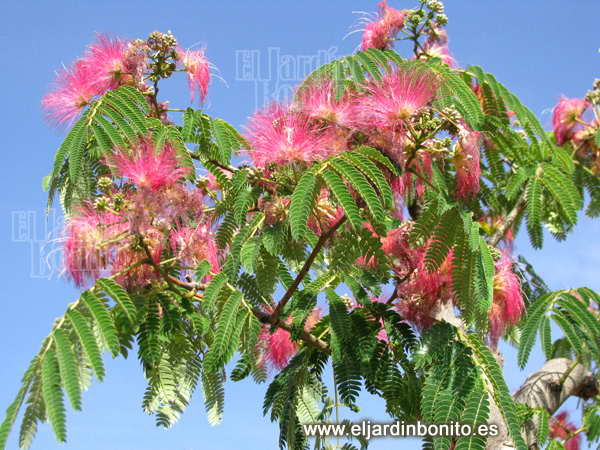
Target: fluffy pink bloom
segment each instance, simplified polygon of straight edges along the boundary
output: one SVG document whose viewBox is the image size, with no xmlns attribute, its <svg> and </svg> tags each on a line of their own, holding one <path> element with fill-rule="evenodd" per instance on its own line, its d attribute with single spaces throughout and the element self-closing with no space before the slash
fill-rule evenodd
<svg viewBox="0 0 600 450">
<path fill-rule="evenodd" d="M 115 280 L 128 289 L 143 286 L 162 277 L 151 264 L 143 264 L 133 269 L 128 269 L 134 264 L 147 257 L 147 255 L 144 249 L 135 244 L 135 240 L 130 241 L 125 245 L 121 245 L 115 246 L 111 270 L 112 275 L 123 271 L 124 273 Z M 165 247 L 165 236 L 162 230 L 151 226 L 147 226 L 143 229 L 134 230 L 143 236 L 145 246 L 148 248 L 152 261 L 158 264 L 161 260 L 162 253 Z M 130 222 L 129 225 L 130 230 L 134 232 Z"/>
<path fill-rule="evenodd" d="M 387 6 L 387 1 L 383 1 L 379 3 L 379 15 L 378 20 L 367 23 L 363 35 L 361 45 L 361 50 L 366 50 L 370 48 L 385 49 L 391 48 L 393 44 L 393 38 L 403 27 L 405 18 L 409 11 L 403 10 L 397 10 Z"/>
<path fill-rule="evenodd" d="M 97 76 L 88 70 L 80 62 L 75 64 L 72 68 L 67 68 L 58 72 L 55 82 L 56 88 L 51 92 L 45 95 L 42 100 L 42 105 L 46 112 L 47 117 L 53 122 L 59 124 L 67 124 L 73 121 L 78 115 L 98 93 L 97 83 Z"/>
<path fill-rule="evenodd" d="M 264 167 L 270 164 L 284 165 L 296 162 L 309 162 L 323 160 L 345 149 L 346 140 L 345 135 L 340 135 L 337 130 L 331 127 L 322 127 L 315 123 L 304 113 L 295 111 L 288 106 L 273 102 L 270 106 L 254 114 L 251 118 L 247 127 L 246 137 L 252 146 L 248 151 L 255 165 L 259 167 Z"/>
<path fill-rule="evenodd" d="M 452 252 L 446 259 L 442 265 L 437 271 L 429 272 L 425 265 L 425 256 L 428 245 L 418 248 L 412 248 L 408 242 L 408 235 L 412 225 L 408 223 L 396 229 L 390 231 L 382 240 L 382 249 L 389 259 L 396 277 L 404 281 L 396 287 L 399 300 L 395 305 L 399 313 L 407 320 L 413 323 L 421 329 L 429 327 L 434 321 L 431 313 L 440 301 L 451 300 L 452 296 L 451 286 L 452 282 L 451 274 L 452 268 Z"/>
<path fill-rule="evenodd" d="M 264 327 L 259 337 L 260 341 L 260 345 L 264 358 L 268 362 L 276 369 L 280 370 L 286 367 L 290 359 L 298 350 L 298 345 L 292 340 L 289 332 L 278 327 L 272 334 L 267 327 Z M 306 331 L 310 331 L 316 324 L 320 320 L 321 312 L 319 308 L 315 308 L 311 313 L 307 319 L 304 327 Z M 291 316 L 286 322 L 291 323 Z"/>
<path fill-rule="evenodd" d="M 571 432 L 577 431 L 577 427 L 568 421 L 568 414 L 565 410 L 551 418 L 550 427 L 550 438 L 564 440 L 568 438 Z M 581 435 L 578 434 L 566 440 L 564 444 L 565 450 L 580 450 L 580 441 Z"/>
<path fill-rule="evenodd" d="M 441 59 L 443 63 L 453 68 L 457 68 L 458 66 L 457 62 L 451 55 L 447 44 L 433 43 L 435 44 L 429 44 L 425 43 L 424 49 L 428 56 L 437 58 Z"/>
<path fill-rule="evenodd" d="M 456 169 L 456 197 L 464 199 L 474 196 L 479 192 L 480 184 L 480 147 L 482 142 L 481 133 L 475 131 L 471 131 L 463 134 L 460 140 L 457 144 L 454 159 L 454 165 Z"/>
<path fill-rule="evenodd" d="M 429 34 L 428 38 L 425 43 L 427 45 L 435 44 L 439 44 L 443 45 L 448 43 L 448 35 L 446 30 L 441 28 L 434 28 L 430 34 Z"/>
<path fill-rule="evenodd" d="M 272 333 L 266 328 L 261 333 L 260 338 L 265 348 L 265 359 L 274 367 L 279 370 L 284 368 L 288 363 L 290 359 L 296 352 L 298 348 L 296 343 L 292 342 L 289 331 L 279 328 Z"/>
<path fill-rule="evenodd" d="M 352 123 L 353 107 L 351 97 L 347 94 L 343 96 L 340 100 L 336 99 L 333 82 L 329 80 L 315 83 L 301 90 L 298 94 L 296 107 L 310 117 L 314 119 L 322 120 L 343 126 L 348 126 Z"/>
<path fill-rule="evenodd" d="M 578 121 L 582 119 L 582 117 L 589 105 L 587 101 L 581 99 L 561 97 L 560 102 L 554 107 L 552 120 L 555 137 L 558 145 L 562 145 L 573 137 L 576 131 L 581 128 L 581 124 Z"/>
<path fill-rule="evenodd" d="M 111 155 L 107 158 L 108 164 L 115 168 L 119 175 L 126 178 L 140 189 L 154 192 L 168 185 L 173 185 L 186 175 L 189 169 L 181 167 L 179 167 L 175 152 L 172 146 L 167 143 L 159 152 L 155 149 L 151 139 L 142 139 L 134 150 L 130 154 L 129 150 L 120 150 Z"/>
<path fill-rule="evenodd" d="M 81 287 L 101 277 L 111 266 L 112 248 L 104 243 L 127 229 L 127 224 L 123 224 L 121 217 L 109 212 L 99 212 L 90 207 L 85 207 L 68 219 L 66 224 L 63 251 L 63 261 L 68 277 L 72 279 L 76 286 Z"/>
<path fill-rule="evenodd" d="M 358 100 L 357 111 L 358 120 L 365 128 L 376 127 L 393 127 L 398 126 L 402 127 L 405 121 L 428 105 L 435 97 L 439 84 L 439 80 L 433 73 L 414 69 L 399 69 L 383 77 L 381 81 L 373 82 L 366 86 L 369 94 L 362 97 Z"/>
<path fill-rule="evenodd" d="M 104 94 L 107 90 L 115 88 L 131 79 L 131 76 L 124 73 L 137 68 L 129 66 L 125 58 L 126 42 L 116 39 L 111 39 L 103 35 L 98 35 L 97 40 L 88 47 L 84 56 L 76 61 L 73 66 L 58 72 L 55 82 L 56 88 L 42 99 L 42 105 L 46 111 L 49 118 L 54 122 L 61 124 L 71 122 L 79 113 L 94 97 Z"/>
<path fill-rule="evenodd" d="M 96 42 L 89 46 L 84 57 L 80 60 L 88 72 L 95 73 L 97 77 L 96 81 L 98 90 L 97 95 L 101 94 L 110 89 L 114 89 L 120 85 L 127 78 L 131 78 L 128 72 L 131 67 L 127 67 L 126 58 L 125 59 L 128 42 L 117 39 L 112 39 L 104 35 L 98 35 Z"/>
<path fill-rule="evenodd" d="M 488 314 L 490 325 L 490 337 L 492 344 L 496 345 L 500 337 L 508 327 L 517 323 L 523 314 L 524 306 L 519 279 L 511 268 L 513 264 L 508 251 L 505 250 L 495 266 L 496 272 L 494 278 L 493 299 L 492 306 Z"/>
<path fill-rule="evenodd" d="M 206 98 L 208 91 L 208 87 L 210 80 L 210 64 L 205 55 L 203 50 L 185 50 L 179 49 L 177 54 L 179 59 L 185 70 L 187 72 L 188 84 L 192 102 L 197 94 L 202 102 Z"/>
<path fill-rule="evenodd" d="M 201 224 L 194 227 L 182 226 L 171 232 L 169 239 L 172 252 L 184 265 L 196 267 L 201 261 L 205 260 L 209 262 L 214 273 L 219 271 L 218 251 L 213 232 L 205 225 Z"/>
</svg>

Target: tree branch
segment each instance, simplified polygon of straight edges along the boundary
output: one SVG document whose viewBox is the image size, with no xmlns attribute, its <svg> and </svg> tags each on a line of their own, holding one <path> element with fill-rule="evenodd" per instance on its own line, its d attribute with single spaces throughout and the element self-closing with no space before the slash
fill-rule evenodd
<svg viewBox="0 0 600 450">
<path fill-rule="evenodd" d="M 283 309 L 291 298 L 304 278 L 306 276 L 310 269 L 319 252 L 326 242 L 345 221 L 347 216 L 342 216 L 327 232 L 321 235 L 317 243 L 301 269 L 298 273 L 291 286 L 287 290 L 278 303 L 271 316 L 276 320 L 277 320 Z"/>
<path fill-rule="evenodd" d="M 508 231 L 513 226 L 519 215 L 525 208 L 525 191 L 523 191 L 512 209 L 504 221 L 499 227 L 494 234 L 490 240 L 489 245 L 495 246 L 503 239 L 505 235 Z"/>
<path fill-rule="evenodd" d="M 586 400 L 598 395 L 599 391 L 598 382 L 591 372 L 582 365 L 565 358 L 558 358 L 547 361 L 540 370 L 529 375 L 523 384 L 513 395 L 515 402 L 522 403 L 532 408 L 545 409 L 550 415 L 554 414 L 569 397 L 573 396 Z M 508 450 L 513 448 L 507 429 L 501 414 L 496 405 L 491 408 L 489 422 L 497 424 L 500 432 L 498 436 L 488 439 L 487 449 L 491 450 L 504 449 Z M 530 420 L 525 423 L 524 437 L 530 450 L 535 450 L 539 448 L 537 441 L 538 426 L 535 420 Z"/>
<path fill-rule="evenodd" d="M 269 314 L 256 308 L 252 308 L 255 315 L 262 323 L 269 324 L 275 327 L 281 328 L 289 332 L 292 332 L 292 327 L 288 324 L 271 314 Z M 329 346 L 324 342 L 303 329 L 299 334 L 300 339 L 307 344 L 329 355 L 331 352 Z"/>
</svg>

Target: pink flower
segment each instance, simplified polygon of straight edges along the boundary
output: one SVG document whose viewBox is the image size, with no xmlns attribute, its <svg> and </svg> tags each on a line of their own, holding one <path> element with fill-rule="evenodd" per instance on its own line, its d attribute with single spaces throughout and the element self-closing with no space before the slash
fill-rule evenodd
<svg viewBox="0 0 600 450">
<path fill-rule="evenodd" d="M 396 286 L 399 301 L 394 305 L 403 318 L 413 323 L 420 329 L 424 329 L 432 325 L 434 321 L 431 313 L 440 301 L 452 300 L 452 276 L 451 278 L 453 256 L 451 252 L 437 271 L 429 272 L 425 264 L 425 256 L 429 242 L 424 246 L 417 248 L 411 247 L 407 238 L 413 224 L 407 223 L 391 231 L 382 240 L 382 249 L 389 259 L 396 278 L 403 281 Z"/>
<path fill-rule="evenodd" d="M 373 82 L 366 86 L 369 95 L 363 96 L 358 100 L 357 113 L 358 119 L 364 127 L 391 127 L 398 126 L 402 128 L 405 122 L 428 105 L 435 97 L 439 84 L 439 80 L 433 73 L 415 69 L 399 69 L 387 75 L 379 82 Z"/>
<path fill-rule="evenodd" d="M 448 36 L 447 31 L 441 28 L 433 28 L 426 41 L 426 45 L 439 44 L 443 45 L 448 43 Z"/>
<path fill-rule="evenodd" d="M 85 207 L 69 218 L 66 223 L 63 253 L 65 270 L 78 288 L 101 277 L 111 266 L 112 248 L 104 243 L 126 230 L 127 226 L 118 215 L 108 212 L 99 212 L 90 207 Z"/>
<path fill-rule="evenodd" d="M 115 168 L 119 175 L 126 178 L 133 184 L 143 190 L 155 192 L 164 187 L 169 185 L 173 185 L 188 173 L 189 168 L 179 167 L 175 152 L 172 146 L 168 142 L 159 152 L 155 149 L 151 139 L 141 139 L 138 145 L 133 151 L 125 150 L 120 150 L 107 157 L 107 161 L 111 166 Z"/>
<path fill-rule="evenodd" d="M 550 437 L 553 439 L 568 440 L 563 444 L 566 450 L 580 450 L 580 442 L 581 436 L 578 434 L 570 438 L 568 438 L 571 433 L 577 430 L 577 427 L 568 421 L 568 411 L 563 411 L 550 419 Z"/>
<path fill-rule="evenodd" d="M 53 122 L 59 124 L 67 124 L 73 121 L 78 115 L 91 101 L 98 93 L 97 83 L 97 78 L 95 74 L 90 72 L 80 61 L 71 68 L 67 68 L 58 72 L 55 82 L 56 86 L 55 90 L 45 95 L 42 100 L 42 105 L 46 112 L 48 118 Z"/>
<path fill-rule="evenodd" d="M 352 121 L 353 108 L 352 100 L 347 93 L 338 101 L 334 91 L 334 85 L 332 81 L 328 80 L 314 83 L 298 92 L 296 108 L 311 118 L 325 121 L 344 126 L 349 126 Z"/>
<path fill-rule="evenodd" d="M 180 262 L 188 266 L 197 266 L 201 261 L 205 260 L 210 263 L 212 272 L 218 273 L 220 269 L 219 267 L 217 246 L 212 231 L 205 225 L 201 224 L 193 227 L 182 226 L 171 232 L 169 237 L 171 249 Z"/>
<path fill-rule="evenodd" d="M 248 151 L 255 165 L 263 167 L 273 164 L 281 166 L 296 162 L 308 163 L 325 159 L 345 149 L 345 136 L 341 135 L 333 127 L 322 127 L 314 123 L 306 114 L 292 110 L 288 106 L 273 102 L 270 106 L 254 114 L 247 127 L 246 137 L 252 146 Z"/>
<path fill-rule="evenodd" d="M 424 47 L 425 52 L 428 56 L 438 58 L 442 60 L 442 62 L 452 68 L 457 68 L 458 66 L 457 62 L 451 55 L 447 44 L 441 44 L 437 43 L 431 44 L 426 43 Z"/>
<path fill-rule="evenodd" d="M 259 337 L 261 350 L 266 361 L 270 363 L 273 368 L 280 370 L 286 367 L 290 359 L 298 350 L 297 344 L 292 340 L 289 332 L 281 328 L 277 328 L 272 334 L 267 327 L 264 327 Z M 320 320 L 321 312 L 319 308 L 315 308 L 306 320 L 304 329 L 309 332 L 316 324 Z M 286 322 L 291 324 L 291 317 Z"/>
<path fill-rule="evenodd" d="M 581 124 L 579 122 L 589 105 L 587 101 L 581 99 L 561 97 L 560 102 L 554 107 L 552 120 L 555 137 L 558 145 L 562 145 L 573 137 L 576 131 L 581 128 Z"/>
<path fill-rule="evenodd" d="M 89 46 L 84 57 L 80 61 L 90 73 L 96 73 L 97 92 L 98 96 L 108 90 L 117 88 L 124 80 L 127 76 L 131 80 L 131 76 L 127 73 L 129 69 L 134 69 L 127 66 L 125 57 L 128 43 L 118 39 L 111 39 L 105 35 L 99 34 L 97 38 L 96 42 Z"/>
<path fill-rule="evenodd" d="M 404 10 L 397 10 L 387 6 L 387 1 L 383 1 L 379 3 L 379 15 L 378 19 L 367 24 L 364 31 L 361 44 L 361 49 L 366 50 L 370 48 L 387 49 L 393 47 L 393 37 L 403 28 L 405 18 L 410 11 Z"/>
<path fill-rule="evenodd" d="M 284 329 L 278 328 L 271 334 L 267 328 L 264 328 L 260 336 L 260 338 L 265 349 L 265 357 L 267 361 L 271 363 L 273 367 L 280 370 L 287 366 L 290 359 L 296 352 L 298 348 L 296 344 L 291 340 L 290 333 Z"/>
<path fill-rule="evenodd" d="M 187 73 L 188 83 L 191 97 L 191 101 L 193 101 L 197 92 L 201 101 L 204 101 L 208 92 L 208 87 L 210 80 L 210 64 L 204 54 L 204 50 L 185 50 L 179 49 L 177 53 L 180 61 Z"/>
<path fill-rule="evenodd" d="M 76 61 L 73 66 L 58 72 L 55 82 L 56 86 L 55 90 L 47 94 L 42 100 L 42 105 L 46 111 L 49 118 L 59 124 L 69 123 L 97 96 L 104 94 L 107 90 L 115 88 L 132 77 L 123 73 L 136 69 L 129 66 L 125 60 L 125 51 L 128 43 L 117 39 L 113 40 L 103 35 L 98 35 L 96 42 L 89 46 L 84 56 Z"/>
<path fill-rule="evenodd" d="M 454 163 L 456 170 L 456 197 L 464 199 L 469 198 L 475 195 L 479 192 L 480 184 L 480 146 L 482 142 L 481 133 L 474 131 L 468 131 L 463 134 L 460 140 L 456 145 L 456 150 L 454 158 Z"/>
<path fill-rule="evenodd" d="M 500 259 L 496 262 L 495 266 L 496 272 L 494 277 L 493 300 L 492 306 L 488 314 L 490 325 L 490 338 L 493 345 L 496 345 L 500 337 L 508 327 L 517 323 L 523 314 L 524 306 L 519 279 L 512 270 L 513 263 L 507 250 L 504 250 Z"/>
</svg>

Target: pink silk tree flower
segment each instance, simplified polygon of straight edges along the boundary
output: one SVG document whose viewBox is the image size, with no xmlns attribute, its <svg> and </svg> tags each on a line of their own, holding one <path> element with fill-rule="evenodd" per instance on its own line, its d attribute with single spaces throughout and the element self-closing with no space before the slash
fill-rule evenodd
<svg viewBox="0 0 600 450">
<path fill-rule="evenodd" d="M 82 287 L 100 277 L 109 270 L 111 266 L 114 246 L 121 244 L 115 241 L 111 247 L 105 243 L 127 230 L 127 224 L 124 224 L 122 218 L 110 212 L 99 212 L 90 207 L 85 207 L 67 219 L 63 248 L 63 263 L 67 274 L 77 287 Z"/>
<path fill-rule="evenodd" d="M 429 272 L 425 265 L 425 256 L 428 244 L 418 248 L 413 248 L 408 241 L 408 237 L 412 224 L 407 223 L 389 232 L 382 240 L 382 249 L 390 261 L 396 277 L 404 281 L 395 286 L 399 300 L 394 305 L 400 314 L 408 321 L 412 323 L 422 330 L 430 326 L 435 322 L 432 313 L 440 301 L 453 300 L 452 285 L 452 272 L 453 256 L 452 251 L 437 271 Z"/>
<path fill-rule="evenodd" d="M 481 132 L 469 131 L 464 134 L 456 145 L 455 155 L 453 160 L 456 171 L 456 190 L 455 194 L 457 198 L 465 199 L 470 198 L 478 193 L 480 188 L 480 147 L 482 143 Z"/>
<path fill-rule="evenodd" d="M 253 114 L 247 126 L 247 131 L 245 135 L 252 147 L 247 151 L 255 165 L 262 168 L 272 164 L 281 166 L 297 162 L 308 163 L 323 160 L 344 150 L 338 131 L 331 127 L 322 127 L 315 123 L 304 113 L 295 111 L 288 106 L 273 102 L 270 106 Z"/>
<path fill-rule="evenodd" d="M 58 72 L 55 82 L 56 87 L 53 91 L 45 95 L 42 100 L 42 105 L 46 112 L 47 117 L 51 122 L 62 125 L 71 123 L 79 114 L 93 99 L 98 94 L 97 79 L 97 75 L 93 73 L 79 61 L 71 68 L 66 68 Z"/>
<path fill-rule="evenodd" d="M 210 263 L 212 272 L 218 273 L 220 269 L 218 258 L 218 251 L 213 232 L 205 225 L 201 224 L 195 227 L 181 227 L 172 231 L 169 237 L 170 245 L 174 255 L 185 265 L 196 267 L 203 259 Z"/>
<path fill-rule="evenodd" d="M 424 47 L 425 52 L 428 56 L 441 59 L 443 63 L 447 65 L 452 68 L 458 68 L 458 63 L 451 55 L 447 44 L 434 43 L 430 44 L 426 43 Z"/>
<path fill-rule="evenodd" d="M 566 440 L 563 447 L 567 450 L 579 450 L 580 448 L 581 435 L 577 434 L 569 438 L 570 433 L 574 432 L 578 429 L 575 425 L 568 421 L 568 411 L 563 411 L 550 419 L 550 437 L 553 439 Z"/>
<path fill-rule="evenodd" d="M 71 67 L 58 72 L 55 82 L 56 88 L 42 99 L 42 104 L 50 120 L 58 124 L 70 123 L 95 97 L 103 94 L 110 89 L 114 89 L 131 79 L 130 71 L 135 71 L 131 64 L 127 64 L 126 57 L 127 42 L 116 39 L 111 39 L 104 35 L 98 35 L 97 40 L 87 48 L 85 55 L 79 59 Z"/>
<path fill-rule="evenodd" d="M 204 50 L 188 50 L 178 49 L 177 53 L 178 58 L 187 74 L 188 83 L 191 99 L 192 102 L 197 94 L 201 101 L 204 101 L 207 95 L 210 81 L 210 64 L 205 55 Z"/>
<path fill-rule="evenodd" d="M 149 264 L 143 264 L 132 269 L 128 268 L 144 259 L 147 259 L 146 250 L 135 245 L 135 241 L 130 240 L 129 245 L 121 245 L 116 249 L 112 266 L 111 274 L 117 274 L 120 272 L 127 271 L 122 275 L 117 277 L 115 280 L 128 289 L 138 288 L 161 278 L 161 276 L 153 265 Z M 152 261 L 156 264 L 160 263 L 163 250 L 165 247 L 165 236 L 163 232 L 157 228 L 148 226 L 142 230 L 137 231 L 143 236 L 144 244 L 148 249 Z"/>
<path fill-rule="evenodd" d="M 263 356 L 268 363 L 275 369 L 280 370 L 286 367 L 290 359 L 298 350 L 298 345 L 292 340 L 289 332 L 281 328 L 277 328 L 272 334 L 268 328 L 263 326 L 259 339 L 259 345 L 262 351 Z M 305 323 L 304 330 L 309 331 L 317 324 L 321 317 L 321 313 L 320 308 L 315 308 L 308 317 Z M 292 320 L 291 316 L 285 321 L 289 324 Z"/>
<path fill-rule="evenodd" d="M 117 171 L 119 175 L 127 179 L 141 190 L 155 192 L 166 186 L 173 185 L 179 181 L 188 173 L 189 168 L 179 167 L 174 148 L 168 143 L 159 151 L 155 149 L 151 139 L 146 138 L 141 140 L 136 148 L 131 152 L 128 150 L 119 150 L 107 157 L 107 163 Z"/>
<path fill-rule="evenodd" d="M 404 27 L 404 21 L 409 12 L 406 10 L 399 10 L 388 7 L 386 0 L 379 3 L 379 10 L 378 19 L 367 23 L 363 35 L 361 45 L 361 50 L 366 50 L 370 48 L 375 48 L 383 50 L 393 47 L 393 37 Z"/>
<path fill-rule="evenodd" d="M 117 39 L 112 39 L 105 35 L 100 34 L 97 37 L 97 41 L 89 46 L 84 57 L 80 60 L 89 72 L 96 74 L 97 92 L 98 96 L 110 89 L 114 89 L 125 82 L 127 79 L 131 79 L 129 69 L 136 70 L 128 66 L 126 59 L 126 53 L 128 42 Z"/>
<path fill-rule="evenodd" d="M 560 101 L 553 110 L 553 114 L 552 121 L 556 140 L 558 145 L 562 145 L 572 138 L 577 130 L 581 128 L 581 121 L 583 115 L 589 106 L 588 102 L 582 99 L 561 97 Z"/>
<path fill-rule="evenodd" d="M 373 127 L 392 128 L 398 126 L 402 128 L 405 122 L 428 105 L 434 99 L 440 83 L 438 78 L 431 72 L 415 69 L 399 69 L 384 76 L 381 81 L 369 83 L 366 87 L 369 95 L 361 97 L 357 106 L 357 115 L 361 124 L 368 128 Z"/>
<path fill-rule="evenodd" d="M 524 311 L 524 304 L 522 295 L 520 282 L 517 276 L 512 269 L 513 263 L 508 251 L 504 250 L 500 259 L 496 262 L 495 267 L 496 271 L 493 282 L 493 299 L 492 306 L 488 314 L 490 325 L 490 339 L 493 345 L 497 345 L 499 339 L 508 327 L 517 323 L 520 319 Z"/>
<path fill-rule="evenodd" d="M 297 93 L 297 100 L 294 105 L 297 109 L 313 119 L 324 121 L 347 127 L 351 125 L 352 121 L 353 111 L 352 99 L 347 93 L 337 101 L 333 81 L 327 80 L 314 83 L 304 88 Z"/>
</svg>

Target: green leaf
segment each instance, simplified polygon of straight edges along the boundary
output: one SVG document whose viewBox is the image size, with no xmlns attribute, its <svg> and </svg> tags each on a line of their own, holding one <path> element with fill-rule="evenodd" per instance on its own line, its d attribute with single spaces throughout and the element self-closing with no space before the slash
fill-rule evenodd
<svg viewBox="0 0 600 450">
<path fill-rule="evenodd" d="M 381 196 L 385 207 L 390 208 L 394 205 L 393 193 L 385 177 L 379 168 L 367 157 L 359 153 L 349 151 L 342 153 L 341 157 L 353 164 L 365 174 L 377 187 Z"/>
<path fill-rule="evenodd" d="M 115 357 L 119 354 L 120 346 L 114 322 L 108 310 L 104 304 L 93 292 L 88 290 L 82 293 L 81 298 L 83 302 L 87 307 L 98 325 L 101 333 L 110 351 Z"/>
<path fill-rule="evenodd" d="M 49 421 L 51 423 L 56 439 L 60 442 L 66 442 L 66 420 L 65 409 L 63 399 L 63 395 L 60 384 L 60 378 L 58 366 L 54 352 L 50 349 L 44 357 L 42 365 L 42 393 Z"/>
<path fill-rule="evenodd" d="M 261 241 L 261 237 L 255 236 L 246 241 L 242 246 L 240 253 L 240 260 L 245 269 L 251 274 L 255 273 L 257 259 L 260 252 L 262 246 Z"/>
<path fill-rule="evenodd" d="M 99 381 L 102 381 L 105 375 L 104 365 L 102 361 L 101 352 L 93 333 L 84 316 L 78 310 L 69 310 L 66 315 L 73 326 L 78 336 L 84 351 Z"/>
<path fill-rule="evenodd" d="M 476 363 L 483 371 L 487 379 L 493 387 L 492 395 L 504 418 L 510 435 L 517 450 L 527 450 L 527 446 L 522 438 L 520 424 L 517 415 L 516 407 L 508 389 L 501 370 L 496 360 L 488 347 L 475 335 L 467 335 L 465 338 L 466 343 L 473 351 L 476 358 Z"/>
<path fill-rule="evenodd" d="M 137 311 L 135 306 L 128 293 L 115 281 L 107 278 L 100 278 L 96 283 L 99 288 L 112 298 L 113 298 L 118 305 L 120 305 L 130 322 L 132 324 L 136 323 L 137 317 Z"/>
<path fill-rule="evenodd" d="M 519 367 L 523 368 L 526 364 L 532 349 L 535 343 L 536 334 L 545 317 L 549 306 L 556 296 L 548 293 L 536 300 L 529 308 L 522 324 L 517 359 Z"/>
<path fill-rule="evenodd" d="M 479 382 L 470 393 L 465 402 L 465 406 L 462 415 L 461 423 L 471 425 L 475 431 L 477 425 L 486 424 L 489 418 L 489 403 L 488 394 L 483 388 Z M 474 434 L 472 435 L 459 438 L 456 444 L 456 450 L 484 450 L 487 439 L 487 437 Z"/>
<path fill-rule="evenodd" d="M 55 330 L 53 336 L 56 348 L 56 353 L 59 366 L 60 376 L 66 392 L 72 406 L 76 410 L 81 410 L 81 393 L 79 377 L 79 372 L 74 354 L 68 337 L 64 331 L 59 328 Z"/>
<path fill-rule="evenodd" d="M 229 361 L 238 344 L 234 338 L 236 330 L 239 306 L 242 304 L 243 294 L 236 290 L 225 302 L 217 322 L 214 340 L 205 358 L 204 363 L 207 370 L 218 371 Z"/>
<path fill-rule="evenodd" d="M 299 240 L 307 233 L 307 222 L 315 203 L 317 193 L 316 186 L 317 179 L 312 171 L 307 171 L 301 177 L 292 195 L 290 207 L 290 225 L 293 238 Z"/>
<path fill-rule="evenodd" d="M 384 216 L 384 209 L 382 203 L 373 187 L 362 173 L 352 165 L 343 159 L 338 158 L 331 160 L 330 164 L 339 172 L 360 195 L 365 202 L 376 223 L 380 223 L 383 222 Z"/>
<path fill-rule="evenodd" d="M 345 186 L 343 181 L 336 172 L 328 168 L 321 173 L 322 176 L 328 187 L 344 210 L 350 222 L 354 228 L 359 229 L 362 225 L 362 219 L 359 210 L 350 193 Z"/>
<path fill-rule="evenodd" d="M 456 233 L 462 226 L 462 221 L 457 208 L 452 208 L 445 213 L 440 219 L 432 234 L 430 243 L 428 245 L 425 257 L 425 265 L 428 272 L 433 272 L 439 269 L 445 260 L 454 243 Z"/>
<path fill-rule="evenodd" d="M 527 226 L 531 242 L 534 248 L 541 248 L 543 240 L 542 220 L 543 206 L 543 197 L 542 182 L 538 177 L 534 177 L 528 182 L 526 190 L 527 220 Z"/>
<path fill-rule="evenodd" d="M 552 345 L 552 340 L 550 320 L 547 317 L 543 317 L 539 330 L 541 347 L 547 360 L 552 359 L 553 348 Z"/>
</svg>

